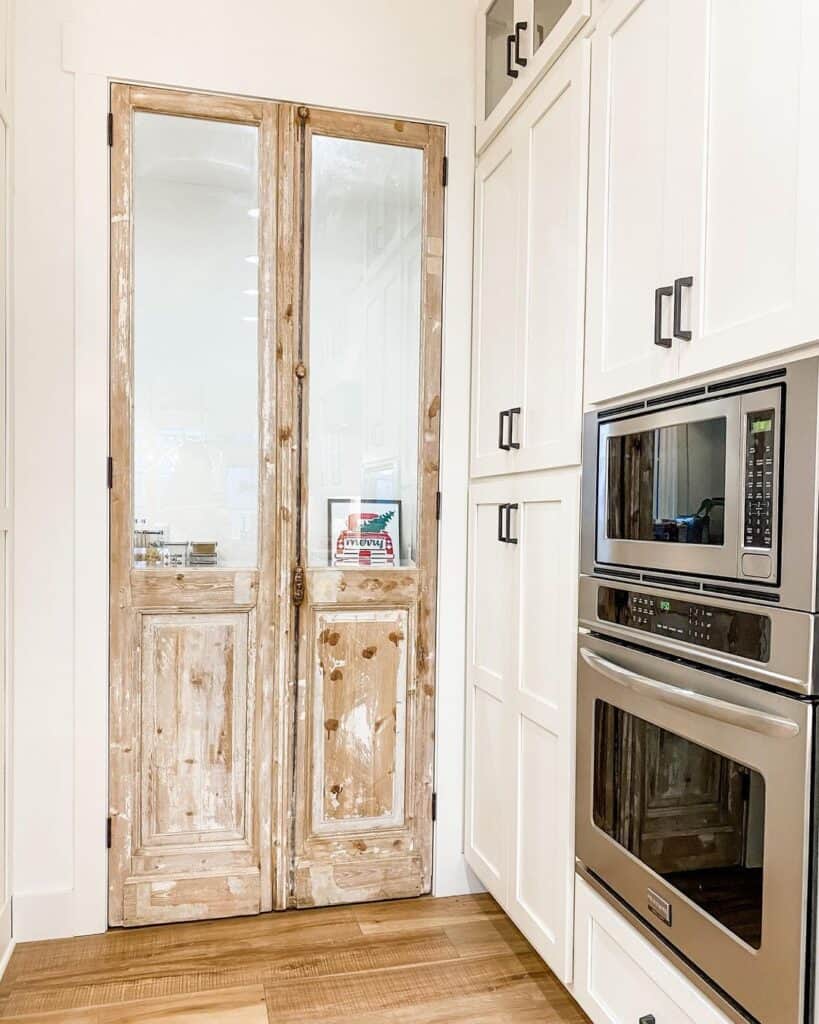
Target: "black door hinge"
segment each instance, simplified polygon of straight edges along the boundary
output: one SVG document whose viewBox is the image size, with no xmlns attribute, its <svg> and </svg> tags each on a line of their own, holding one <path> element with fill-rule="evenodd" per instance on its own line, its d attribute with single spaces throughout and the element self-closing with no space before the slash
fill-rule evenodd
<svg viewBox="0 0 819 1024">
<path fill-rule="evenodd" d="M 107 486 L 109 490 L 113 488 L 113 459 L 110 455 L 107 459 Z"/>
<path fill-rule="evenodd" d="M 303 603 L 305 595 L 305 571 L 303 566 L 296 566 L 293 571 L 292 584 L 292 600 L 294 605 L 299 606 Z"/>
<path fill-rule="evenodd" d="M 112 847 L 112 817 L 108 816 L 106 823 L 106 848 L 110 850 Z"/>
<path fill-rule="evenodd" d="M 447 156 L 444 156 L 443 160 L 442 169 L 442 185 L 445 189 L 448 185 L 448 173 L 449 161 Z"/>
<path fill-rule="evenodd" d="M 432 792 L 431 804 L 432 820 L 434 823 L 437 819 L 437 792 Z"/>
<path fill-rule="evenodd" d="M 107 142 L 109 147 L 113 146 L 113 134 L 114 124 L 113 113 L 109 112 L 107 116 Z"/>
<path fill-rule="evenodd" d="M 441 517 L 442 496 L 440 491 L 436 491 L 436 520 L 440 521 Z"/>
</svg>

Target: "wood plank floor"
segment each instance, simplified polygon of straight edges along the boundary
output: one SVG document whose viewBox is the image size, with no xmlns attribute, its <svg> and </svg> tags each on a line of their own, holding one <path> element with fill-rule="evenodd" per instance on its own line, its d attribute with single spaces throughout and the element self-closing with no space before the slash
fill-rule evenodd
<svg viewBox="0 0 819 1024">
<path fill-rule="evenodd" d="M 92 937 L 21 944 L 15 951 L 0 987 L 0 1020 L 39 1024 L 298 1024 L 305 1022 L 340 1024 L 500 1024 L 504 1022 L 543 1022 L 547 1024 L 581 1024 L 588 1020 L 488 894 L 444 899 L 424 899 L 284 913 L 221 921 L 115 931 Z"/>
</svg>

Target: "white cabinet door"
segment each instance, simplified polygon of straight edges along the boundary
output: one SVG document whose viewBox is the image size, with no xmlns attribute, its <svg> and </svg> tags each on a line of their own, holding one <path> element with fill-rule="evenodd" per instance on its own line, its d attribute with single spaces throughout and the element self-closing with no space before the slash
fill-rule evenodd
<svg viewBox="0 0 819 1024">
<path fill-rule="evenodd" d="M 590 137 L 586 399 L 594 403 L 674 378 L 678 368 L 678 346 L 664 347 L 655 344 L 655 290 L 673 283 L 673 247 L 682 230 L 676 222 L 684 218 L 675 189 L 679 173 L 671 158 L 672 146 L 685 149 L 684 129 L 690 122 L 685 95 L 690 49 L 685 25 L 687 5 L 664 0 L 611 0 L 593 33 Z M 660 300 L 660 337 L 670 339 L 672 303 L 669 296 Z"/>
<path fill-rule="evenodd" d="M 674 270 L 675 276 L 693 276 L 693 290 L 683 306 L 682 327 L 693 332 L 690 342 L 679 342 L 681 371 L 685 376 L 769 354 L 819 338 L 819 190 L 816 185 L 816 167 L 819 162 L 819 65 L 815 59 L 819 35 L 819 6 L 812 0 L 747 0 L 740 12 L 717 0 L 698 0 L 685 6 L 703 58 L 690 68 L 689 92 L 698 99 L 696 143 L 689 157 L 687 190 L 698 212 L 694 243 Z"/>
<path fill-rule="evenodd" d="M 518 225 L 519 177 L 513 131 L 510 125 L 495 141 L 478 164 L 476 180 L 476 213 L 474 279 L 472 470 L 472 476 L 498 474 L 510 471 L 511 452 L 500 449 L 499 429 L 501 413 L 512 409 L 515 404 L 516 313 L 518 288 Z M 503 424 L 505 439 L 508 429 L 508 421 Z"/>
<path fill-rule="evenodd" d="M 511 825 L 510 702 L 516 667 L 518 545 L 499 540 L 499 532 L 506 533 L 506 514 L 501 514 L 499 531 L 499 509 L 515 500 L 510 480 L 492 480 L 473 485 L 470 497 L 470 548 L 468 588 L 467 667 L 466 860 L 489 891 L 503 905 L 507 904 L 509 843 Z M 511 530 L 517 527 L 514 509 L 508 516 Z"/>
<path fill-rule="evenodd" d="M 516 405 L 522 411 L 514 423 L 516 441 L 520 446 L 512 460 L 516 472 L 580 463 L 585 286 L 586 199 L 588 166 L 589 42 L 581 39 L 549 72 L 515 118 L 521 178 L 521 221 L 520 237 L 522 277 L 518 315 L 520 319 Z"/>
<path fill-rule="evenodd" d="M 579 526 L 579 470 L 572 468 L 542 474 L 521 480 L 518 498 L 519 573 L 517 583 L 517 674 L 508 701 L 511 721 L 513 814 L 509 901 L 506 910 L 554 972 L 564 982 L 571 980 L 574 861 L 574 804 L 576 628 Z"/>
<path fill-rule="evenodd" d="M 477 477 L 579 464 L 585 293 L 585 247 L 588 156 L 589 43 L 582 39 L 552 68 L 478 164 L 476 192 L 475 293 L 473 390 L 472 477 Z"/>
</svg>

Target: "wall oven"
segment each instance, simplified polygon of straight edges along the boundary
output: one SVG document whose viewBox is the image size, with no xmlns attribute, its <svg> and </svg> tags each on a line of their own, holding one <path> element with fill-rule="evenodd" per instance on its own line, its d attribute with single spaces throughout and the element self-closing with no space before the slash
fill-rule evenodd
<svg viewBox="0 0 819 1024">
<path fill-rule="evenodd" d="M 819 359 L 813 358 L 771 370 L 675 392 L 587 414 L 584 423 L 584 481 L 581 568 L 584 573 L 602 572 L 718 593 L 745 594 L 751 600 L 768 600 L 805 611 L 816 612 L 817 466 L 817 395 L 819 391 Z"/>
<path fill-rule="evenodd" d="M 805 1020 L 807 992 L 806 954 L 810 860 L 811 755 L 814 721 L 812 702 L 738 682 L 721 673 L 581 629 L 578 662 L 578 743 L 577 856 L 583 870 L 641 918 L 659 941 L 667 943 L 732 1006 L 761 1024 L 796 1024 Z"/>
</svg>

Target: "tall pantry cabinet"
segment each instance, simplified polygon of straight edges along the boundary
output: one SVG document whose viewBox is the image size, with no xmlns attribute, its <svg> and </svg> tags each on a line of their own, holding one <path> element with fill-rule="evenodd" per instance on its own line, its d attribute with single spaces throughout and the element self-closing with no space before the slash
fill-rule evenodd
<svg viewBox="0 0 819 1024">
<path fill-rule="evenodd" d="M 506 125 L 479 156 L 477 165 L 468 642 L 466 857 L 472 868 L 561 979 L 570 980 L 572 957 L 574 693 L 583 323 L 584 315 L 589 43 L 580 39 L 549 69 Z"/>
</svg>

